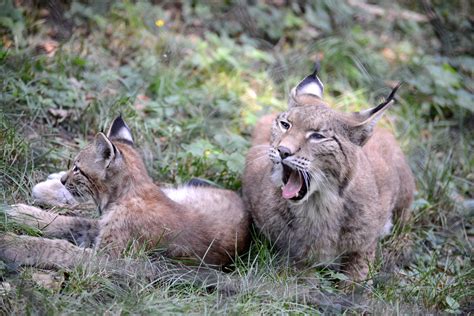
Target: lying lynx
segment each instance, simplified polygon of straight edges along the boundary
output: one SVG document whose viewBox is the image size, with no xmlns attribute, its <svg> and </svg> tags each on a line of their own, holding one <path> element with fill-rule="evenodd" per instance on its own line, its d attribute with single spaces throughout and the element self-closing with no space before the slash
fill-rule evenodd
<svg viewBox="0 0 474 316">
<path fill-rule="evenodd" d="M 113 123 L 107 136 L 102 133 L 97 134 L 93 143 L 81 150 L 75 159 L 72 169 L 62 176 L 61 181 L 72 195 L 58 202 L 71 202 L 84 197 L 91 197 L 102 214 L 99 220 L 59 215 L 26 205 L 16 205 L 7 212 L 18 221 L 37 226 L 42 230 L 45 236 L 53 239 L 14 235 L 4 233 L 0 235 L 0 260 L 23 265 L 31 265 L 43 267 L 73 267 L 84 254 L 91 255 L 93 251 L 78 246 L 94 247 L 98 251 L 112 257 L 117 257 L 131 244 L 150 250 L 164 249 L 165 256 L 202 261 L 209 264 L 222 266 L 228 264 L 237 253 L 243 251 L 247 247 L 249 218 L 238 195 L 231 191 L 208 186 L 186 186 L 176 189 L 160 189 L 147 174 L 143 161 L 134 147 L 131 132 L 120 116 Z M 61 190 L 60 185 L 52 179 L 52 189 Z M 47 188 L 43 187 L 35 194 L 47 194 Z"/>
<path fill-rule="evenodd" d="M 329 263 L 338 263 L 352 280 L 362 280 L 367 276 L 369 264 L 374 260 L 376 245 L 379 238 L 390 232 L 393 219 L 407 219 L 414 192 L 414 180 L 401 150 L 392 134 L 384 130 L 374 129 L 376 122 L 390 105 L 398 87 L 394 89 L 385 102 L 365 111 L 349 114 L 339 113 L 328 107 L 322 100 L 323 85 L 314 71 L 290 92 L 289 109 L 277 116 L 265 117 L 258 123 L 253 136 L 252 147 L 248 153 L 246 167 L 243 178 L 243 189 L 244 199 L 258 228 L 285 254 L 300 264 Z"/>
</svg>

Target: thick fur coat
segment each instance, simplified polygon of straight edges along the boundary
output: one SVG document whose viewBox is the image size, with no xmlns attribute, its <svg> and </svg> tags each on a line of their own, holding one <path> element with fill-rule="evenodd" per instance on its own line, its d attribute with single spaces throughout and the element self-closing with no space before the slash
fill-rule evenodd
<svg viewBox="0 0 474 316">
<path fill-rule="evenodd" d="M 244 199 L 256 225 L 277 247 L 281 254 L 300 264 L 337 264 L 354 280 L 364 279 L 375 256 L 376 245 L 379 238 L 389 233 L 394 220 L 406 221 L 414 192 L 414 180 L 410 169 L 402 152 L 393 135 L 388 131 L 375 128 L 375 124 L 382 114 L 393 102 L 394 90 L 386 101 L 374 108 L 359 113 L 341 113 L 332 109 L 322 101 L 323 87 L 315 72 L 302 81 L 290 94 L 288 110 L 282 114 L 263 117 L 255 128 L 251 148 L 247 156 L 246 167 L 243 177 L 243 191 Z"/>
</svg>

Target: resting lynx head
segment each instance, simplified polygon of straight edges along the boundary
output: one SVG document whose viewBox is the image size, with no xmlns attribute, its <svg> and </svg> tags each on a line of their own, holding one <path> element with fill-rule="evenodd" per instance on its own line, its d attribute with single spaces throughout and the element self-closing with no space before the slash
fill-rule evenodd
<svg viewBox="0 0 474 316">
<path fill-rule="evenodd" d="M 394 89 L 386 101 L 375 107 L 366 111 L 348 114 L 335 111 L 330 108 L 321 101 L 323 86 L 315 71 L 301 82 L 290 94 L 289 110 L 280 114 L 273 123 L 271 137 L 270 158 L 273 163 L 272 179 L 275 184 L 282 187 L 282 197 L 295 203 L 299 203 L 304 201 L 315 192 L 331 186 L 342 190 L 350 178 L 356 154 L 371 136 L 376 122 L 391 103 L 398 86 Z"/>
<path fill-rule="evenodd" d="M 86 200 L 92 198 L 99 207 L 99 211 L 104 209 L 108 202 L 116 199 L 122 195 L 127 193 L 136 182 L 143 183 L 153 181 L 149 177 L 143 162 L 140 156 L 133 146 L 133 139 L 130 130 L 121 117 L 117 117 L 114 121 L 107 134 L 99 133 L 95 136 L 95 140 L 90 144 L 81 150 L 74 160 L 72 168 L 67 173 L 62 176 L 61 181 L 72 195 L 79 200 Z"/>
</svg>

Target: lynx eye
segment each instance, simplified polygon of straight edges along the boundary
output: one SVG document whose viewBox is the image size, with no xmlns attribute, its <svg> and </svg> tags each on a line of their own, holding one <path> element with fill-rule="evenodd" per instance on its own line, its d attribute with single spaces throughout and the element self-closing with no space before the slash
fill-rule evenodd
<svg viewBox="0 0 474 316">
<path fill-rule="evenodd" d="M 325 138 L 325 136 L 317 132 L 313 132 L 309 134 L 308 138 L 310 139 L 317 140 Z"/>
<path fill-rule="evenodd" d="M 72 170 L 73 170 L 74 173 L 78 173 L 80 170 L 78 166 L 76 165 L 74 165 Z"/>
<path fill-rule="evenodd" d="M 285 121 L 281 121 L 279 122 L 281 127 L 283 130 L 287 130 L 291 127 L 290 123 L 289 123 Z"/>
</svg>

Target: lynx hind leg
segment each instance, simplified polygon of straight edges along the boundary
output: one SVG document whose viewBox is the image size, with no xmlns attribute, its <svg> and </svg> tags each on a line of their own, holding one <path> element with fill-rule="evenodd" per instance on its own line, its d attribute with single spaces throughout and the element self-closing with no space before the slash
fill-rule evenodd
<svg viewBox="0 0 474 316">
<path fill-rule="evenodd" d="M 6 263 L 21 266 L 33 266 L 41 268 L 72 268 L 84 260 L 89 260 L 93 254 L 92 249 L 82 248 L 76 246 L 64 240 L 49 239 L 29 236 L 20 236 L 8 233 L 0 234 L 0 260 Z"/>
<path fill-rule="evenodd" d="M 75 244 L 86 247 L 92 246 L 98 234 L 98 221 L 93 219 L 60 215 L 52 212 L 45 211 L 35 207 L 22 204 L 18 204 L 11 207 L 5 212 L 17 222 L 40 229 L 44 234 L 45 237 L 54 238 L 65 239 Z"/>
<path fill-rule="evenodd" d="M 60 172 L 49 175 L 46 181 L 41 182 L 35 185 L 32 190 L 32 194 L 35 202 L 46 205 L 57 206 L 69 206 L 73 207 L 78 205 L 79 203 L 63 185 L 60 180 L 62 176 L 66 172 Z"/>
</svg>

